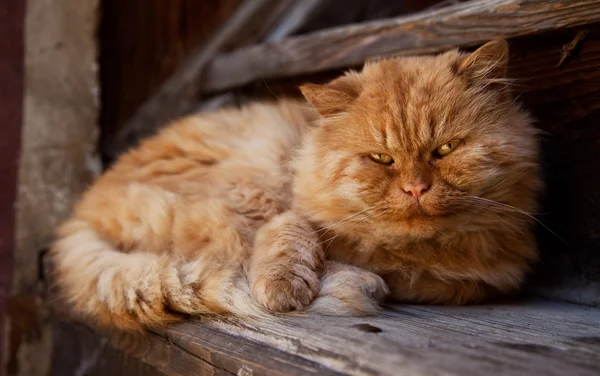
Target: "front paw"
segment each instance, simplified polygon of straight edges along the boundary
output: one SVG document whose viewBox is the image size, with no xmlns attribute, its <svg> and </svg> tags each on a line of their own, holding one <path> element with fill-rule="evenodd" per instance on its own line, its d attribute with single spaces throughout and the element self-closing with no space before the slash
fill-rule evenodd
<svg viewBox="0 0 600 376">
<path fill-rule="evenodd" d="M 288 312 L 294 310 L 301 310 L 310 305 L 319 292 L 319 277 L 317 273 L 308 266 L 300 264 L 295 264 L 291 265 L 284 265 L 272 266 L 258 277 L 252 286 L 252 294 L 259 303 L 270 311 L 275 312 Z"/>
<path fill-rule="evenodd" d="M 308 309 L 308 312 L 338 316 L 359 316 L 376 314 L 380 308 L 379 303 L 383 302 L 389 294 L 389 290 L 383 279 L 378 275 L 366 270 L 357 267 L 336 262 L 328 261 L 326 264 L 325 272 L 321 279 L 321 287 L 319 295 L 313 303 Z"/>
<path fill-rule="evenodd" d="M 324 255 L 316 233 L 304 219 L 291 212 L 287 212 L 274 218 L 260 229 L 256 237 L 249 270 L 249 277 L 252 295 L 261 305 L 274 312 L 286 312 L 294 310 L 301 310 L 309 305 L 318 293 L 320 284 L 319 279 L 323 269 Z"/>
</svg>

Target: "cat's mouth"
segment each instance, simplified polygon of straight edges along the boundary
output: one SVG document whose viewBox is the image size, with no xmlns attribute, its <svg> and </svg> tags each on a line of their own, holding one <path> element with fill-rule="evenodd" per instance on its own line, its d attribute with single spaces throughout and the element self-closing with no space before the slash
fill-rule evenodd
<svg viewBox="0 0 600 376">
<path fill-rule="evenodd" d="M 434 207 L 430 205 L 424 205 L 415 201 L 411 206 L 400 215 L 398 219 L 402 221 L 416 223 L 421 222 L 427 222 L 438 221 L 452 216 L 457 213 L 451 211 L 445 210 L 439 207 Z"/>
</svg>

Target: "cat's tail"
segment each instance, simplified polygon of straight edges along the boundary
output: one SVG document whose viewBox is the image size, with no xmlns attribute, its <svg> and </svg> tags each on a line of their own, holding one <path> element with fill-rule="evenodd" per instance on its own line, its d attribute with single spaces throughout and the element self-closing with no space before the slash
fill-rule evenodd
<svg viewBox="0 0 600 376">
<path fill-rule="evenodd" d="M 94 322 L 100 327 L 130 330 L 161 326 L 174 322 L 186 315 L 210 314 L 259 315 L 263 312 L 250 296 L 248 285 L 241 272 L 242 263 L 237 267 L 230 263 L 222 265 L 214 260 L 199 259 L 191 261 L 175 258 L 172 253 L 162 255 L 144 252 L 121 252 L 102 238 L 86 221 L 74 219 L 64 224 L 59 230 L 58 239 L 51 249 L 52 270 L 57 296 L 66 299 L 74 314 L 84 320 Z"/>
</svg>

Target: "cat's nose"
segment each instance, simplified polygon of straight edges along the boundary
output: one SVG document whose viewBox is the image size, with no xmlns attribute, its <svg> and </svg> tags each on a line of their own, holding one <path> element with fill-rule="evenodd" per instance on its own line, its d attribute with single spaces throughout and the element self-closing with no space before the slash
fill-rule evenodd
<svg viewBox="0 0 600 376">
<path fill-rule="evenodd" d="M 430 185 L 423 182 L 409 182 L 411 183 L 404 184 L 402 187 L 403 191 L 411 195 L 416 199 L 419 200 L 424 193 L 430 188 Z"/>
</svg>

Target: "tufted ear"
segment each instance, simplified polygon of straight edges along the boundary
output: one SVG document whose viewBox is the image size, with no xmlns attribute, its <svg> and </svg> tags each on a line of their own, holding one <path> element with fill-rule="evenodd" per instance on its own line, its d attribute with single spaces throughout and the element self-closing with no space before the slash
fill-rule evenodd
<svg viewBox="0 0 600 376">
<path fill-rule="evenodd" d="M 502 83 L 506 81 L 506 77 L 508 65 L 509 48 L 508 43 L 504 40 L 494 40 L 485 44 L 465 58 L 459 65 L 458 72 L 466 77 L 471 83 L 476 84 Z"/>
<path fill-rule="evenodd" d="M 300 90 L 309 103 L 313 105 L 320 114 L 324 117 L 343 111 L 349 107 L 359 95 L 362 89 L 362 83 L 360 74 L 356 72 L 352 71 L 347 73 L 343 76 L 323 85 L 311 84 L 307 84 L 300 86 Z"/>
</svg>

